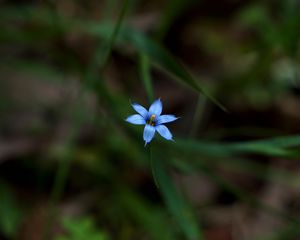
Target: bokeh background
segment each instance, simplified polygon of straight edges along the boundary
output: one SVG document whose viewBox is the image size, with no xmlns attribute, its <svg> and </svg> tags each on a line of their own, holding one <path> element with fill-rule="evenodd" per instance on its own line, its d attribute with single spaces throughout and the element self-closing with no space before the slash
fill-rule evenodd
<svg viewBox="0 0 300 240">
<path fill-rule="evenodd" d="M 0 239 L 7 240 L 177 240 L 201 240 L 300 240 L 300 234 L 300 61 L 300 2 L 296 0 L 222 0 L 218 1 L 198 0 L 122 0 L 13 0 L 0 0 Z M 159 97 L 164 105 L 163 112 L 180 116 L 178 121 L 168 124 L 176 142 L 167 142 L 157 134 L 151 144 L 144 148 L 143 127 L 130 125 L 123 120 L 134 112 L 129 103 L 137 102 L 147 107 Z"/>
</svg>

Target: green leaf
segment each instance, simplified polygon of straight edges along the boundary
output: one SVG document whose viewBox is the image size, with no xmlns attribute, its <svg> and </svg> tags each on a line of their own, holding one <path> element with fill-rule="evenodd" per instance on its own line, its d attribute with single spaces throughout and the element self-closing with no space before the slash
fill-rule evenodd
<svg viewBox="0 0 300 240">
<path fill-rule="evenodd" d="M 63 226 L 67 230 L 68 234 L 65 236 L 59 236 L 54 240 L 87 240 L 85 239 L 94 240 L 106 240 L 108 239 L 107 234 L 100 230 L 96 228 L 95 223 L 93 218 L 89 217 L 84 217 L 80 218 L 73 219 L 69 218 L 64 218 L 62 222 Z"/>
<path fill-rule="evenodd" d="M 154 100 L 154 96 L 152 82 L 150 71 L 150 68 L 149 59 L 146 55 L 142 54 L 140 54 L 139 59 L 139 67 L 140 77 L 142 80 L 144 84 L 145 89 L 148 99 L 149 103 L 152 103 Z"/>
<path fill-rule="evenodd" d="M 270 156 L 284 157 L 292 157 L 299 156 L 300 152 L 289 148 L 300 147 L 300 136 L 297 135 L 295 136 L 278 137 L 269 139 L 234 143 L 212 143 L 200 141 L 191 140 L 177 139 L 176 149 L 181 150 L 179 151 L 197 152 L 204 155 L 213 156 L 229 156 L 241 154 L 248 154 L 252 153 Z"/>
<path fill-rule="evenodd" d="M 159 160 L 160 159 L 155 159 L 154 162 L 156 171 L 156 175 L 159 186 L 159 190 L 160 190 L 166 204 L 170 211 L 181 228 L 183 232 L 187 239 L 192 240 L 199 240 L 203 239 L 201 231 L 198 226 L 196 218 L 193 213 L 189 205 L 185 201 L 183 197 L 177 192 L 176 188 L 171 179 L 169 174 L 166 171 L 166 167 L 164 162 Z"/>
<path fill-rule="evenodd" d="M 13 194 L 9 188 L 9 187 L 4 184 L 5 183 L 0 183 L 0 200 L 1 204 L 0 209 L 0 229 L 3 234 L 8 237 L 14 237 L 17 233 L 18 228 L 22 219 L 23 214 L 22 211 L 16 202 Z"/>
<path fill-rule="evenodd" d="M 146 55 L 150 59 L 151 63 L 175 77 L 178 81 L 187 85 L 196 91 L 201 93 L 208 97 L 209 99 L 225 111 L 225 107 L 221 104 L 205 90 L 203 86 L 201 86 L 179 61 L 175 60 L 174 56 L 171 55 L 168 51 L 153 40 L 152 40 L 142 33 L 128 26 L 123 26 L 120 30 L 118 37 L 119 44 L 126 45 L 132 45 L 138 51 Z M 98 35 L 106 39 L 111 33 L 112 29 L 112 25 L 109 23 L 105 23 L 96 26 L 92 24 L 85 25 L 84 30 L 88 31 L 91 34 Z"/>
</svg>

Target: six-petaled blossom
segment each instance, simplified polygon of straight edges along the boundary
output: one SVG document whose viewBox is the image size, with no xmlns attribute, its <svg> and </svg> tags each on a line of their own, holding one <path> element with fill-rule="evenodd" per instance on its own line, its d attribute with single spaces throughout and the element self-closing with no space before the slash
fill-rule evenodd
<svg viewBox="0 0 300 240">
<path fill-rule="evenodd" d="M 178 119 L 178 118 L 173 115 L 161 115 L 162 109 L 162 103 L 160 99 L 158 99 L 153 102 L 148 111 L 142 106 L 136 103 L 133 103 L 132 106 L 134 109 L 138 114 L 135 114 L 130 116 L 125 120 L 128 122 L 137 125 L 145 125 L 143 136 L 144 142 L 145 140 L 145 145 L 150 142 L 153 138 L 155 134 L 156 131 L 164 138 L 168 140 L 173 140 L 172 135 L 168 128 L 164 125 L 165 123 L 172 122 Z"/>
</svg>

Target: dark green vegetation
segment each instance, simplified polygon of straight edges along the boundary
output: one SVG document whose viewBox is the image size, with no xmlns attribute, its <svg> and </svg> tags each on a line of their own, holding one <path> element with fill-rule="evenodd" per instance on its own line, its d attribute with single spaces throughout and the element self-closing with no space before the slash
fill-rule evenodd
<svg viewBox="0 0 300 240">
<path fill-rule="evenodd" d="M 195 239 L 216 240 L 242 239 L 300 240 L 300 111 L 300 4 L 297 0 L 273 1 L 202 1 L 190 0 L 148 1 L 127 0 L 85 1 L 66 0 L 62 1 L 1 1 L 0 16 L 0 117 L 0 239 L 43 240 L 134 240 L 155 239 L 160 240 Z M 158 136 L 145 149 L 142 137 L 142 127 L 130 125 L 123 120 L 133 112 L 129 101 L 136 101 L 146 106 L 159 96 L 163 100 L 165 113 L 171 113 L 182 118 L 169 125 L 176 142 L 167 142 Z"/>
</svg>

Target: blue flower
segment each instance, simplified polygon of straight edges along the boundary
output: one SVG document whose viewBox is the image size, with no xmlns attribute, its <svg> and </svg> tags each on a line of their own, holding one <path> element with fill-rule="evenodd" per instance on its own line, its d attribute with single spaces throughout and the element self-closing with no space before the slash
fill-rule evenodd
<svg viewBox="0 0 300 240">
<path fill-rule="evenodd" d="M 137 125 L 145 125 L 143 136 L 144 142 L 145 140 L 145 145 L 150 142 L 153 138 L 155 134 L 156 131 L 164 138 L 168 140 L 173 140 L 172 135 L 168 128 L 164 125 L 163 124 L 177 120 L 178 118 L 173 115 L 161 115 L 162 109 L 162 103 L 160 99 L 158 99 L 153 102 L 148 111 L 142 106 L 136 103 L 133 103 L 132 106 L 134 109 L 138 114 L 135 114 L 130 116 L 125 120 L 128 122 Z"/>
</svg>

